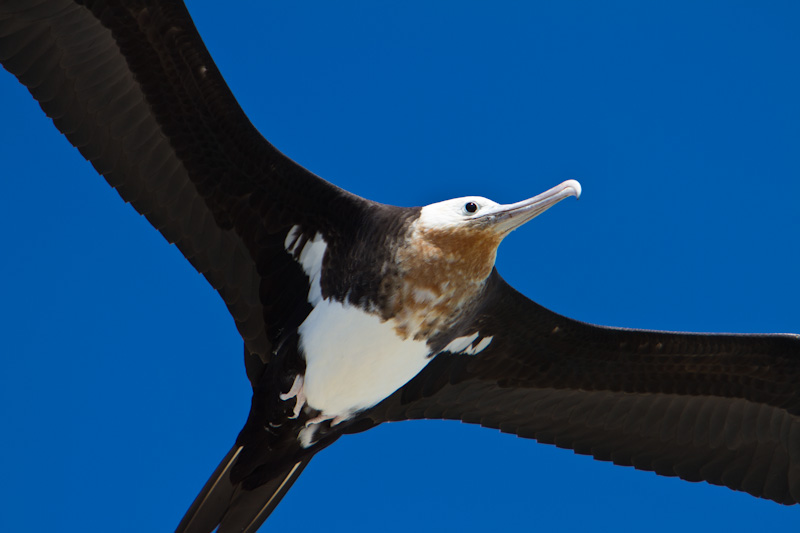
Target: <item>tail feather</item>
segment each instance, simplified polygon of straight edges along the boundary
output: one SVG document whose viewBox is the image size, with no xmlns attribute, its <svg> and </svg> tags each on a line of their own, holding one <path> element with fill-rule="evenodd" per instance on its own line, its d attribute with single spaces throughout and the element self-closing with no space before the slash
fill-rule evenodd
<svg viewBox="0 0 800 533">
<path fill-rule="evenodd" d="M 244 490 L 240 484 L 233 484 L 230 478 L 230 472 L 243 446 L 236 445 L 225 456 L 192 504 L 176 529 L 176 533 L 209 533 L 219 526 L 218 533 L 255 533 L 278 504 L 311 459 L 308 457 L 287 468 L 266 483 L 252 490 Z"/>
<path fill-rule="evenodd" d="M 220 521 L 231 501 L 235 488 L 230 481 L 230 470 L 242 449 L 242 446 L 235 445 L 226 455 L 215 470 L 184 516 L 177 528 L 175 533 L 196 533 L 212 531 Z"/>
</svg>

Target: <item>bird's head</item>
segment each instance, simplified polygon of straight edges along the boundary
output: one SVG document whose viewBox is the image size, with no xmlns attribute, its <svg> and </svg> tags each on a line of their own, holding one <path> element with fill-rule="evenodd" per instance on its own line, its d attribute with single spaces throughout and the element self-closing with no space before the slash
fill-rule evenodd
<svg viewBox="0 0 800 533">
<path fill-rule="evenodd" d="M 537 196 L 517 203 L 503 205 L 482 197 L 473 196 L 453 199 L 428 205 L 422 208 L 418 218 L 413 221 L 404 246 L 399 247 L 396 258 L 402 280 L 398 291 L 391 296 L 388 316 L 409 315 L 401 321 L 403 333 L 413 332 L 424 337 L 444 324 L 477 295 L 494 267 L 497 248 L 505 236 L 565 198 L 580 195 L 581 187 L 577 181 L 569 180 Z"/>
<path fill-rule="evenodd" d="M 460 272 L 452 272 L 475 280 L 486 279 L 494 265 L 497 248 L 502 240 L 515 229 L 534 218 L 565 198 L 572 196 L 580 197 L 581 185 L 576 180 L 568 180 L 536 196 L 516 203 L 503 205 L 482 197 L 473 196 L 453 199 L 428 205 L 422 208 L 413 230 L 412 241 L 419 257 L 425 257 L 430 267 L 435 262 L 449 264 Z"/>
<path fill-rule="evenodd" d="M 451 233 L 461 233 L 470 234 L 476 238 L 481 234 L 490 239 L 500 241 L 512 231 L 534 218 L 565 198 L 572 196 L 579 197 L 581 193 L 581 185 L 576 180 L 568 180 L 534 197 L 516 203 L 503 205 L 483 197 L 473 196 L 452 199 L 422 207 L 418 223 L 420 228 L 428 232 Z"/>
</svg>

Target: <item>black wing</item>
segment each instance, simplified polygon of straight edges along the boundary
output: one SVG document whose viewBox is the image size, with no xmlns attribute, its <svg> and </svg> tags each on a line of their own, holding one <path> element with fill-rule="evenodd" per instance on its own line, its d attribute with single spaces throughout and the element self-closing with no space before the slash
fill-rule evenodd
<svg viewBox="0 0 800 533">
<path fill-rule="evenodd" d="M 487 288 L 486 299 L 468 332 L 480 332 L 472 347 L 491 336 L 488 346 L 476 355 L 441 353 L 411 382 L 366 415 L 375 423 L 413 419 L 456 419 L 531 438 L 619 464 L 694 481 L 705 481 L 790 505 L 800 501 L 800 337 L 793 335 L 723 335 L 689 334 L 599 327 L 562 317 L 534 303 L 510 287 L 495 271 Z"/>
<path fill-rule="evenodd" d="M 97 1 L 47 0 L 7 0 L 0 4 L 0 62 L 30 90 L 56 126 L 109 183 L 202 273 L 223 298 L 245 342 L 250 380 L 269 356 L 275 336 L 297 312 L 287 307 L 290 302 L 304 302 L 308 284 L 301 270 L 284 251 L 284 241 L 291 226 L 299 226 L 305 239 L 320 231 L 331 245 L 346 225 L 358 223 L 360 211 L 370 203 L 329 184 L 288 159 L 265 140 L 247 119 L 215 66 L 182 2 L 169 0 Z"/>
</svg>

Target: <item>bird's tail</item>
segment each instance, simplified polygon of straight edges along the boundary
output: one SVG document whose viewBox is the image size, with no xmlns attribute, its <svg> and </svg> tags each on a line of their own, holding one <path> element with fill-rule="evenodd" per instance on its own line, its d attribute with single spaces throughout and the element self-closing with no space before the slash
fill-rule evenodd
<svg viewBox="0 0 800 533">
<path fill-rule="evenodd" d="M 239 532 L 254 533 L 275 508 L 311 459 L 309 456 L 281 471 L 270 480 L 252 490 L 243 489 L 240 483 L 234 484 L 230 478 L 231 470 L 243 448 L 237 444 L 225 456 L 192 504 L 176 529 L 176 533 L 209 533 L 219 526 L 219 533 Z"/>
</svg>

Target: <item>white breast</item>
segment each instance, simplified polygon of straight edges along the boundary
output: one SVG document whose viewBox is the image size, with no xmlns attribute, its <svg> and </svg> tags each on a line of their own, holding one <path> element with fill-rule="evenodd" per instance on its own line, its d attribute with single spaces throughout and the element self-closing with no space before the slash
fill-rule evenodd
<svg viewBox="0 0 800 533">
<path fill-rule="evenodd" d="M 304 379 L 304 391 L 307 404 L 323 413 L 324 417 L 335 417 L 344 418 L 357 411 L 376 405 L 417 375 L 429 362 L 430 350 L 425 342 L 401 338 L 396 334 L 392 320 L 382 322 L 378 316 L 349 305 L 329 300 L 320 300 L 299 329 L 300 347 L 306 359 L 306 371 Z"/>
</svg>

